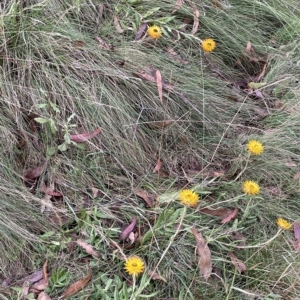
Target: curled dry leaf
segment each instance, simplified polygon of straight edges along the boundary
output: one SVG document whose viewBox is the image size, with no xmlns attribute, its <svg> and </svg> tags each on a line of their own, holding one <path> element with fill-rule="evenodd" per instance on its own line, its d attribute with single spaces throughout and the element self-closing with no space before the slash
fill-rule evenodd
<svg viewBox="0 0 300 300">
<path fill-rule="evenodd" d="M 194 9 L 194 21 L 192 31 L 191 33 L 192 35 L 196 33 L 198 29 L 199 23 L 199 15 L 200 15 L 198 10 L 195 7 Z"/>
<path fill-rule="evenodd" d="M 150 208 L 154 207 L 153 206 L 153 204 L 149 197 L 148 192 L 144 190 L 135 189 L 137 190 L 134 190 L 134 193 L 139 197 L 143 199 Z"/>
<path fill-rule="evenodd" d="M 107 50 L 111 50 L 112 48 L 110 45 L 101 38 L 100 37 L 96 37 L 96 38 L 99 43 L 100 47 Z"/>
<path fill-rule="evenodd" d="M 48 262 L 47 259 L 45 263 L 44 263 L 42 271 L 43 277 L 40 281 L 37 282 L 33 285 L 32 285 L 30 290 L 37 290 L 41 291 L 45 290 L 48 286 L 49 282 L 48 282 L 47 265 Z"/>
<path fill-rule="evenodd" d="M 46 164 L 44 164 L 34 169 L 27 172 L 24 176 L 27 180 L 28 179 L 32 180 L 40 176 L 44 171 L 46 167 Z"/>
<path fill-rule="evenodd" d="M 287 162 L 283 164 L 286 166 L 289 167 L 297 167 L 297 164 L 293 162 Z"/>
<path fill-rule="evenodd" d="M 94 131 L 90 133 L 86 133 L 70 135 L 70 137 L 71 141 L 79 143 L 82 143 L 87 141 L 92 138 L 96 136 L 100 133 L 102 129 L 100 128 L 99 128 Z"/>
<path fill-rule="evenodd" d="M 139 28 L 135 36 L 135 40 L 138 41 L 136 40 L 140 40 L 144 33 L 147 27 L 147 23 L 142 23 L 142 24 Z"/>
<path fill-rule="evenodd" d="M 87 253 L 91 255 L 95 258 L 99 258 L 100 257 L 100 253 L 93 248 L 93 246 L 79 239 L 79 240 L 76 241 L 77 244 L 84 249 Z"/>
<path fill-rule="evenodd" d="M 183 4 L 183 0 L 177 0 L 173 10 L 172 13 L 172 14 L 176 12 L 176 11 L 180 9 Z"/>
<path fill-rule="evenodd" d="M 160 168 L 161 170 L 162 165 L 162 161 L 159 159 L 156 164 L 153 170 L 153 173 L 155 173 L 159 172 Z"/>
<path fill-rule="evenodd" d="M 197 248 L 199 256 L 199 260 L 198 265 L 199 265 L 200 273 L 204 278 L 206 281 L 211 276 L 212 270 L 211 252 L 204 238 L 200 232 L 194 227 L 191 230 L 195 237 L 196 238 Z"/>
<path fill-rule="evenodd" d="M 62 297 L 62 299 L 64 299 L 71 296 L 76 294 L 80 291 L 88 284 L 92 277 L 92 271 L 89 267 L 88 274 L 85 278 L 84 278 L 78 281 L 77 281 L 68 287 L 64 293 Z"/>
<path fill-rule="evenodd" d="M 246 269 L 247 269 L 245 264 L 239 259 L 231 252 L 230 251 L 229 255 L 231 259 L 232 264 L 233 264 L 239 273 L 246 271 Z"/>
<path fill-rule="evenodd" d="M 136 224 L 137 219 L 138 218 L 134 217 L 131 223 L 127 226 L 125 228 L 121 233 L 119 239 L 122 241 L 126 239 L 130 234 L 133 230 Z"/>
<path fill-rule="evenodd" d="M 226 218 L 231 212 L 232 211 L 226 208 L 212 209 L 204 208 L 200 208 L 200 212 L 205 214 L 213 216 L 222 218 Z"/>
<path fill-rule="evenodd" d="M 119 21 L 117 16 L 114 16 L 114 24 L 116 29 L 119 34 L 120 32 L 120 34 L 124 32 L 124 31 L 120 25 Z"/>
<path fill-rule="evenodd" d="M 233 208 L 235 209 L 226 217 L 220 222 L 223 224 L 228 223 L 230 221 L 234 218 L 235 218 L 235 217 L 237 213 L 237 208 Z"/>
<path fill-rule="evenodd" d="M 158 280 L 162 281 L 167 282 L 167 280 L 158 274 L 158 273 L 151 270 L 148 270 L 148 275 L 151 279 L 156 280 Z"/>
<path fill-rule="evenodd" d="M 50 296 L 46 293 L 44 292 L 40 292 L 42 293 L 39 293 L 37 300 L 51 300 Z"/>
<path fill-rule="evenodd" d="M 163 103 L 163 91 L 162 86 L 163 88 L 162 79 L 161 72 L 158 70 L 156 70 L 155 74 L 156 82 L 158 90 L 159 98 L 161 103 Z"/>
<path fill-rule="evenodd" d="M 55 196 L 58 197 L 62 196 L 62 193 L 55 191 L 51 188 L 50 187 L 46 187 L 46 186 L 44 183 L 41 188 L 41 191 L 46 194 L 51 196 Z"/>
<path fill-rule="evenodd" d="M 294 224 L 294 235 L 297 240 L 300 241 L 300 226 L 296 221 Z"/>
</svg>

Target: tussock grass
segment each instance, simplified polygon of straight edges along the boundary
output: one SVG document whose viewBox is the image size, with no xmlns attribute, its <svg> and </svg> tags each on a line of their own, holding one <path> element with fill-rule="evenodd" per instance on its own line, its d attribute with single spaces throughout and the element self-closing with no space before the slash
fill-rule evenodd
<svg viewBox="0 0 300 300">
<path fill-rule="evenodd" d="M 92 283 L 74 299 L 90 294 L 92 299 L 121 299 L 160 298 L 263 299 L 296 299 L 299 288 L 298 255 L 292 245 L 293 235 L 289 232 L 279 233 L 275 221 L 280 215 L 292 222 L 299 221 L 299 179 L 293 179 L 299 168 L 299 40 L 299 8 L 296 1 L 234 1 L 229 2 L 187 1 L 173 15 L 174 1 L 50 1 L 3 2 L 0 15 L 0 41 L 1 153 L 0 184 L 1 188 L 0 217 L 1 252 L 0 269 L 5 276 L 16 276 L 21 262 L 26 270 L 35 270 L 48 258 L 52 267 L 63 266 L 74 280 L 87 272 L 80 258 L 86 255 L 79 249 L 69 250 L 67 242 L 76 238 L 84 239 L 101 252 L 101 258 L 90 262 L 94 275 Z M 112 246 L 111 240 L 118 241 L 118 233 L 134 216 L 138 217 L 138 225 L 142 243 L 131 249 L 123 249 L 125 255 L 137 254 L 144 258 L 148 268 L 157 271 L 167 282 L 150 280 L 146 272 L 137 282 L 135 289 L 126 283 L 120 251 Z M 207 240 L 212 253 L 213 275 L 206 283 L 199 273 L 192 226 L 196 226 Z M 182 188 L 198 185 L 202 198 L 198 210 L 188 209 L 183 219 L 184 210 L 170 195 Z M 58 151 L 67 131 L 72 134 L 92 131 L 100 127 L 103 132 L 86 143 L 85 150 L 69 144 L 67 151 Z M 238 219 L 222 226 L 217 218 L 199 212 L 204 207 L 216 209 L 221 207 L 238 208 Z M 135 35 L 142 22 L 161 25 L 164 38 L 154 41 L 146 37 L 135 42 Z M 259 59 L 268 65 L 262 80 L 266 85 L 261 88 L 264 99 L 255 99 L 242 91 L 263 69 Z M 137 187 L 168 199 L 149 210 L 133 192 Z M 241 182 L 250 179 L 258 180 L 263 190 L 260 195 L 251 199 L 242 195 Z M 247 140 L 257 138 L 266 146 L 262 156 L 248 158 L 245 148 Z M 46 163 L 46 169 L 33 185 L 24 182 L 24 173 Z M 164 82 L 163 103 L 159 100 L 156 83 L 141 78 L 144 73 L 153 81 L 155 70 L 160 70 Z M 63 194 L 63 201 L 54 198 L 49 202 L 41 191 L 44 184 L 54 187 Z M 199 41 L 207 37 L 217 40 L 217 49 L 209 55 L 202 52 Z M 229 252 L 234 252 L 247 266 L 246 274 L 239 274 L 230 261 Z M 199 28 L 195 36 L 191 35 L 195 8 L 199 11 Z M 206 177 L 211 170 L 225 172 L 225 176 L 211 180 Z M 158 175 L 152 172 L 158 158 L 163 162 L 162 173 Z M 51 131 L 50 123 L 40 124 L 34 121 L 37 116 L 51 121 L 57 130 Z M 125 32 L 117 34 L 113 20 L 115 14 Z M 52 287 L 50 296 L 58 297 L 65 286 Z M 235 239 L 232 232 L 238 232 L 246 238 L 245 245 Z M 253 46 L 257 55 L 245 51 L 248 40 Z M 97 198 L 92 197 L 92 187 L 100 190 Z M 51 208 L 41 213 L 41 206 L 46 203 Z M 100 46 L 97 36 L 108 44 Z M 261 117 L 261 109 L 268 112 L 267 116 Z M 69 220 L 64 226 L 60 226 L 66 216 Z M 176 229 L 181 219 L 183 228 Z"/>
</svg>

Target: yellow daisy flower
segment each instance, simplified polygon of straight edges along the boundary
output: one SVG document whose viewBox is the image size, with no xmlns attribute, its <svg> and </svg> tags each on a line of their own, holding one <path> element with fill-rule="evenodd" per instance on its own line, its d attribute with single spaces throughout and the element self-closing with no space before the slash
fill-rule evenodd
<svg viewBox="0 0 300 300">
<path fill-rule="evenodd" d="M 286 220 L 282 218 L 278 218 L 277 223 L 278 226 L 284 230 L 290 230 L 292 226 L 293 225 Z"/>
<path fill-rule="evenodd" d="M 258 184 L 254 181 L 252 181 L 248 180 L 243 183 L 243 189 L 244 193 L 248 194 L 249 195 L 256 195 L 260 192 L 260 188 Z"/>
<path fill-rule="evenodd" d="M 212 52 L 216 47 L 216 43 L 213 39 L 209 38 L 204 40 L 203 40 L 201 45 L 203 50 L 206 52 Z"/>
<path fill-rule="evenodd" d="M 148 34 L 151 38 L 156 39 L 160 38 L 162 36 L 162 32 L 160 27 L 156 25 L 152 25 L 154 26 L 150 26 L 147 31 Z"/>
<path fill-rule="evenodd" d="M 195 207 L 198 203 L 199 199 L 199 197 L 196 193 L 191 190 L 187 189 L 185 189 L 181 191 L 178 196 L 178 200 L 182 203 L 181 204 L 191 207 Z"/>
<path fill-rule="evenodd" d="M 247 148 L 250 153 L 255 155 L 259 155 L 263 152 L 264 148 L 264 147 L 261 142 L 260 142 L 256 140 L 250 140 L 247 145 Z"/>
<path fill-rule="evenodd" d="M 133 276 L 137 276 L 142 273 L 144 272 L 145 267 L 144 262 L 140 257 L 136 256 L 132 256 L 128 258 L 125 263 L 125 270 L 129 275 Z"/>
</svg>

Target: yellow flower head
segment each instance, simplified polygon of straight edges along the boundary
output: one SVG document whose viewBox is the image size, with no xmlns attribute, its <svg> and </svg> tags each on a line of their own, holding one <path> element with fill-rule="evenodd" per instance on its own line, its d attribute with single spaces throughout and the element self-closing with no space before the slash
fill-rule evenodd
<svg viewBox="0 0 300 300">
<path fill-rule="evenodd" d="M 263 152 L 264 148 L 264 147 L 261 142 L 254 140 L 250 140 L 247 145 L 247 148 L 250 153 L 255 155 L 259 155 Z"/>
<path fill-rule="evenodd" d="M 292 226 L 293 225 L 286 220 L 282 218 L 278 218 L 277 223 L 277 225 L 281 228 L 285 230 L 290 230 Z"/>
<path fill-rule="evenodd" d="M 248 194 L 249 195 L 256 195 L 260 192 L 260 188 L 258 184 L 254 181 L 245 181 L 243 184 L 243 189 L 244 193 Z"/>
<path fill-rule="evenodd" d="M 202 41 L 202 45 L 201 45 L 203 50 L 206 52 L 212 52 L 216 47 L 216 43 L 213 39 L 209 38 L 207 39 L 206 39 Z"/>
<path fill-rule="evenodd" d="M 157 39 L 161 37 L 162 36 L 162 32 L 160 27 L 156 25 L 151 25 L 153 26 L 149 27 L 147 31 L 148 35 L 154 39 Z"/>
<path fill-rule="evenodd" d="M 198 203 L 199 197 L 196 193 L 191 190 L 187 189 L 185 189 L 180 192 L 178 196 L 178 200 L 182 203 L 181 204 L 191 207 L 195 207 Z"/>
<path fill-rule="evenodd" d="M 142 273 L 143 273 L 145 267 L 144 262 L 140 257 L 136 256 L 132 256 L 128 258 L 125 263 L 125 270 L 128 274 L 133 276 L 137 276 Z"/>
</svg>

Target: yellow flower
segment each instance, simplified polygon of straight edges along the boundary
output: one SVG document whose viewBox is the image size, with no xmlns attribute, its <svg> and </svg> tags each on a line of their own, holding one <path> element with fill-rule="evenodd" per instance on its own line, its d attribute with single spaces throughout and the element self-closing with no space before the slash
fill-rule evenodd
<svg viewBox="0 0 300 300">
<path fill-rule="evenodd" d="M 182 204 L 191 207 L 195 207 L 197 205 L 199 198 L 199 197 L 196 193 L 191 190 L 187 189 L 183 190 L 179 193 L 178 198 L 181 203 Z"/>
<path fill-rule="evenodd" d="M 259 185 L 254 181 L 245 181 L 243 184 L 243 190 L 246 194 L 251 195 L 257 195 L 259 193 L 260 189 Z"/>
<path fill-rule="evenodd" d="M 256 140 L 250 140 L 247 145 L 247 148 L 250 153 L 255 155 L 259 155 L 263 152 L 264 148 L 264 147 L 261 142 L 260 142 Z"/>
<path fill-rule="evenodd" d="M 160 27 L 156 25 L 152 25 L 154 26 L 149 27 L 147 31 L 148 35 L 154 39 L 157 39 L 161 37 L 162 36 L 162 32 Z"/>
<path fill-rule="evenodd" d="M 207 39 L 206 39 L 202 41 L 202 45 L 201 45 L 203 50 L 206 52 L 211 52 L 215 49 L 216 45 L 216 43 L 213 39 L 209 38 Z"/>
<path fill-rule="evenodd" d="M 133 276 L 137 276 L 142 273 L 143 273 L 145 266 L 144 267 L 144 262 L 140 257 L 136 256 L 132 256 L 128 258 L 125 263 L 125 270 L 128 274 Z"/>
<path fill-rule="evenodd" d="M 281 228 L 285 230 L 290 230 L 292 226 L 293 225 L 286 220 L 282 218 L 278 218 L 277 223 L 277 225 Z"/>
</svg>

